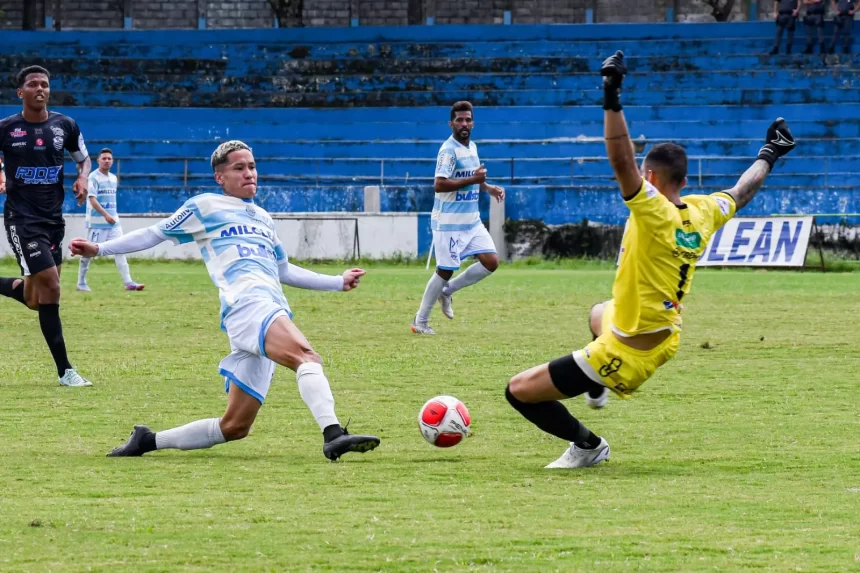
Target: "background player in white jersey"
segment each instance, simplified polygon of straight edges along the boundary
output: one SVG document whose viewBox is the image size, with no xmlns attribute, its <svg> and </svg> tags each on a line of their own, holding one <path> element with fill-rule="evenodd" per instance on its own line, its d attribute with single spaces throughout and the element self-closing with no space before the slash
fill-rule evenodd
<svg viewBox="0 0 860 573">
<path fill-rule="evenodd" d="M 333 396 L 319 356 L 293 322 L 281 284 L 316 290 L 347 291 L 356 288 L 364 271 L 360 269 L 347 270 L 342 276 L 321 275 L 290 264 L 268 213 L 251 202 L 257 191 L 256 163 L 249 147 L 240 141 L 229 141 L 220 145 L 212 155 L 211 162 L 216 180 L 225 194 L 203 194 L 190 199 L 172 216 L 153 226 L 98 245 L 83 239 L 71 241 L 71 253 L 88 257 L 140 251 L 169 240 L 177 244 L 194 241 L 199 246 L 211 278 L 220 291 L 222 327 L 230 339 L 231 352 L 218 366 L 229 394 L 227 409 L 222 417 L 199 420 L 167 431 L 152 432 L 147 426 L 136 425 L 127 442 L 110 452 L 108 456 L 138 456 L 157 449 L 201 449 L 247 436 L 268 391 L 277 362 L 296 372 L 299 391 L 323 432 L 325 457 L 334 461 L 346 452 L 366 452 L 378 446 L 381 440 L 373 436 L 351 435 L 341 426 L 335 413 Z"/>
<path fill-rule="evenodd" d="M 117 177 L 110 172 L 114 160 L 112 151 L 104 147 L 100 152 L 97 159 L 99 168 L 90 174 L 88 180 L 88 198 L 86 214 L 86 224 L 88 231 L 88 241 L 98 243 L 121 237 L 123 233 L 117 210 Z M 143 290 L 145 285 L 134 282 L 131 277 L 128 263 L 125 255 L 119 254 L 115 256 L 115 263 L 122 277 L 126 290 L 135 291 Z M 90 257 L 81 257 L 79 268 L 77 291 L 92 291 L 85 281 L 90 262 Z"/>
<path fill-rule="evenodd" d="M 473 126 L 473 106 L 467 101 L 455 102 L 451 109 L 449 125 L 453 135 L 443 143 L 437 157 L 434 188 L 436 194 L 431 219 L 431 225 L 437 268 L 427 285 L 417 314 L 411 326 L 413 332 L 419 334 L 436 334 L 429 324 L 429 315 L 436 301 L 440 302 L 443 314 L 450 319 L 454 317 L 452 294 L 487 277 L 497 269 L 499 261 L 494 242 L 481 222 L 478 201 L 480 191 L 485 191 L 500 202 L 504 200 L 504 188 L 486 183 L 487 171 L 479 159 L 476 144 L 470 140 Z M 479 260 L 451 281 L 452 274 L 460 268 L 461 259 L 474 255 Z"/>
</svg>

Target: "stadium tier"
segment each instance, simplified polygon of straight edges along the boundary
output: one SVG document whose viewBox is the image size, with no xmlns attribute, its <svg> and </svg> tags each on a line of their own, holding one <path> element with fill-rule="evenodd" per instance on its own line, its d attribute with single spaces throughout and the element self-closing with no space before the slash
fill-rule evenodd
<svg viewBox="0 0 860 573">
<path fill-rule="evenodd" d="M 603 57 L 624 49 L 631 71 L 624 85 L 625 111 L 640 152 L 663 140 L 683 144 L 690 156 L 688 191 L 707 192 L 730 187 L 758 151 L 766 128 L 777 115 L 787 118 L 799 143 L 796 152 L 780 164 L 762 192 L 747 209 L 748 214 L 859 212 L 860 105 L 857 101 L 859 55 L 765 56 L 774 32 L 770 23 L 728 24 L 426 27 L 274 30 L 232 31 L 5 33 L 0 62 L 8 71 L 39 62 L 52 72 L 52 108 L 72 115 L 82 127 L 91 152 L 108 146 L 116 153 L 122 212 L 171 212 L 189 195 L 215 188 L 207 158 L 219 141 L 236 138 L 249 142 L 258 157 L 262 183 L 261 202 L 270 211 L 361 211 L 364 185 L 381 185 L 383 211 L 429 211 L 433 202 L 432 180 L 437 149 L 448 136 L 448 108 L 455 100 L 468 99 L 476 105 L 474 138 L 493 182 L 507 187 L 506 215 L 513 219 L 540 218 L 551 224 L 588 220 L 617 224 L 626 216 L 604 155 L 599 67 Z M 20 110 L 11 80 L 0 88 L 0 113 L 6 115 Z M 78 212 L 70 199 L 66 209 Z"/>
</svg>

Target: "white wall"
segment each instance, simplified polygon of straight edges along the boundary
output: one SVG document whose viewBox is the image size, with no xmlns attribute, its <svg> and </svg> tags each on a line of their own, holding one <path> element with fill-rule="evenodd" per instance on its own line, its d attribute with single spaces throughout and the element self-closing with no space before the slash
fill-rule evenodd
<svg viewBox="0 0 860 573">
<path fill-rule="evenodd" d="M 399 255 L 415 257 L 418 252 L 418 219 L 415 213 L 272 213 L 277 233 L 287 249 L 288 256 L 297 259 L 341 259 L 352 258 L 356 224 L 358 224 L 358 236 L 361 256 L 371 258 L 384 258 Z M 201 259 L 200 253 L 194 244 L 174 246 L 168 241 L 150 250 L 128 255 L 132 257 L 184 259 Z M 152 225 L 169 214 L 121 215 L 120 220 L 125 233 Z M 71 238 L 86 236 L 84 215 L 65 215 L 66 229 L 64 244 L 64 257 L 69 258 L 68 244 Z M 14 256 L 4 232 L 0 238 L 0 256 Z"/>
</svg>

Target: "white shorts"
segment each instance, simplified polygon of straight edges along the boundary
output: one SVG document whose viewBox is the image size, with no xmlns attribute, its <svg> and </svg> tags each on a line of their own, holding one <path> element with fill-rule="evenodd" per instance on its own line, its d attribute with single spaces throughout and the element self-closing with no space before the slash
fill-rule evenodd
<svg viewBox="0 0 860 573">
<path fill-rule="evenodd" d="M 458 270 L 461 264 L 461 260 L 467 257 L 480 254 L 497 252 L 493 240 L 483 224 L 479 224 L 471 229 L 464 231 L 433 231 L 433 242 L 437 268 L 445 270 Z"/>
<path fill-rule="evenodd" d="M 118 221 L 112 228 L 88 228 L 88 240 L 93 243 L 101 243 L 124 236 L 121 225 Z"/>
<path fill-rule="evenodd" d="M 275 371 L 276 363 L 266 357 L 265 350 L 265 336 L 272 323 L 281 316 L 291 317 L 291 311 L 281 303 L 265 299 L 249 299 L 233 307 L 223 321 L 223 327 L 226 331 L 230 341 L 231 353 L 219 363 L 219 372 L 225 379 L 225 391 L 229 392 L 231 382 L 256 399 L 262 404 L 267 394 Z"/>
</svg>

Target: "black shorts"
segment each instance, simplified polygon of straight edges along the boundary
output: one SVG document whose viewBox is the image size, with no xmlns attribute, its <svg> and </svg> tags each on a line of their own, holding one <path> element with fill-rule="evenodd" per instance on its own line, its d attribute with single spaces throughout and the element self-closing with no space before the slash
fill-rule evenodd
<svg viewBox="0 0 860 573">
<path fill-rule="evenodd" d="M 62 264 L 62 243 L 64 236 L 65 228 L 61 226 L 47 225 L 39 223 L 16 223 L 5 220 L 5 226 L 7 239 L 15 255 L 23 276 L 30 276 L 49 268 L 58 266 Z"/>
</svg>

